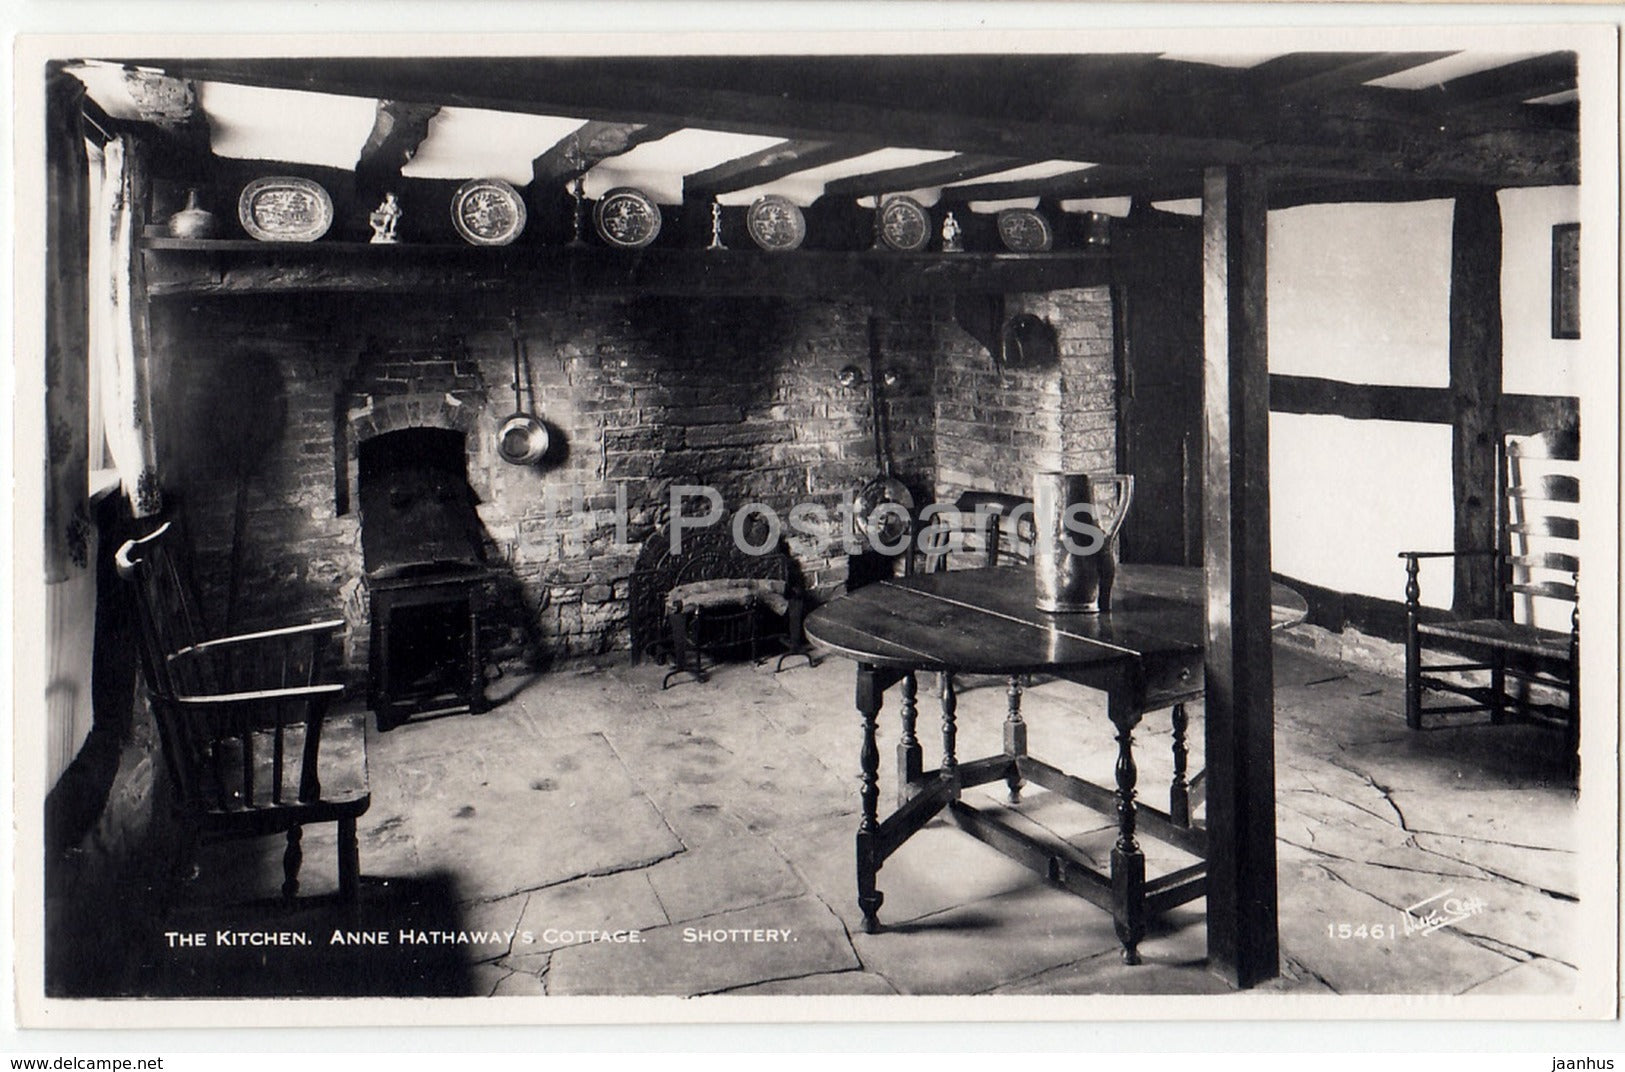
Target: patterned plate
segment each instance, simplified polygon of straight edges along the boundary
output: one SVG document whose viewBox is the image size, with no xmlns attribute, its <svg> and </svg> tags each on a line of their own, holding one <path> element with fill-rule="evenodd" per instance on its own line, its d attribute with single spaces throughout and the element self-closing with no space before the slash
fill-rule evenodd
<svg viewBox="0 0 1625 1072">
<path fill-rule="evenodd" d="M 919 252 L 926 248 L 932 236 L 930 218 L 923 206 L 911 198 L 904 196 L 895 196 L 886 200 L 880 209 L 879 228 L 881 240 L 889 247 L 900 252 Z"/>
<path fill-rule="evenodd" d="M 451 205 L 452 220 L 459 234 L 470 244 L 485 246 L 505 245 L 513 242 L 526 227 L 527 213 L 523 199 L 511 185 L 499 179 L 474 179 L 462 184 L 455 193 Z"/>
<path fill-rule="evenodd" d="M 760 198 L 751 205 L 747 213 L 747 228 L 752 239 L 762 249 L 770 251 L 794 250 L 801 245 L 806 235 L 805 217 L 799 207 L 784 197 L 768 195 Z"/>
<path fill-rule="evenodd" d="M 332 224 L 334 211 L 330 195 L 317 182 L 297 177 L 267 177 L 251 181 L 241 192 L 238 207 L 238 219 L 249 236 L 261 241 L 311 242 L 323 236 Z"/>
<path fill-rule="evenodd" d="M 608 191 L 596 204 L 593 215 L 595 228 L 606 243 L 623 248 L 642 248 L 652 243 L 660 233 L 662 218 L 658 205 L 643 192 L 629 187 L 620 187 Z"/>
<path fill-rule="evenodd" d="M 997 227 L 1002 242 L 1008 250 L 1019 253 L 1042 252 L 1050 250 L 1053 243 L 1053 232 L 1046 218 L 1038 212 L 1030 209 L 1006 209 L 997 213 Z"/>
</svg>

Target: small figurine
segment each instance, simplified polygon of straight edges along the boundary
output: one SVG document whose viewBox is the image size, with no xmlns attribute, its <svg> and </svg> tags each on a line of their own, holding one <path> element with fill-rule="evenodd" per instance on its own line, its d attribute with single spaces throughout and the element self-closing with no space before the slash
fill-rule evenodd
<svg viewBox="0 0 1625 1072">
<path fill-rule="evenodd" d="M 712 232 L 711 243 L 707 249 L 711 250 L 723 250 L 727 248 L 722 240 L 722 208 L 719 202 L 714 200 L 712 206 Z"/>
<path fill-rule="evenodd" d="M 941 229 L 942 247 L 943 252 L 956 253 L 964 251 L 961 239 L 961 229 L 952 212 L 947 212 Z"/>
<path fill-rule="evenodd" d="M 395 194 L 386 193 L 384 200 L 369 216 L 369 223 L 374 233 L 370 244 L 393 244 L 397 242 L 396 229 L 402 213 Z"/>
</svg>

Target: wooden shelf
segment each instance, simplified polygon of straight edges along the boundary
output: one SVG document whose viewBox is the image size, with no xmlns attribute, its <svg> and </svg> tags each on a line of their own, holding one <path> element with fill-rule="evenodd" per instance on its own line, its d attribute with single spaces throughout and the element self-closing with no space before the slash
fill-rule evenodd
<svg viewBox="0 0 1625 1072">
<path fill-rule="evenodd" d="M 882 294 L 1034 292 L 1102 284 L 1111 280 L 1112 254 L 1103 252 L 905 254 L 888 251 L 796 251 L 653 249 L 626 251 L 595 246 L 579 247 L 431 245 L 377 245 L 355 242 L 261 242 L 249 240 L 193 240 L 155 237 L 143 239 L 149 294 L 155 298 L 287 293 L 425 291 L 472 288 L 486 290 L 553 282 L 580 291 L 706 295 L 774 295 L 812 297 L 874 296 Z"/>
</svg>

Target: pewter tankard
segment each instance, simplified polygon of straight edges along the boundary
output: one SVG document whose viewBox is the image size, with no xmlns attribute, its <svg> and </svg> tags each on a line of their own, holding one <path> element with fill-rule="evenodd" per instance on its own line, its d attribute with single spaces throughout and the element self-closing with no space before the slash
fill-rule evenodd
<svg viewBox="0 0 1625 1072">
<path fill-rule="evenodd" d="M 1033 556 L 1038 610 L 1053 613 L 1095 613 L 1109 609 L 1117 555 L 1116 536 L 1132 500 L 1133 476 L 1118 474 L 1097 475 L 1049 471 L 1033 474 L 1033 518 L 1035 529 Z M 1116 488 L 1115 498 L 1102 503 L 1099 492 L 1109 487 Z"/>
</svg>

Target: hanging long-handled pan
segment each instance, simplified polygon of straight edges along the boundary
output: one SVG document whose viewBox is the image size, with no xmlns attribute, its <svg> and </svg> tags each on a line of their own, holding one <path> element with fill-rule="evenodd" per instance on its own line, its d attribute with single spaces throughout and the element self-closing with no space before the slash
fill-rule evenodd
<svg viewBox="0 0 1625 1072">
<path fill-rule="evenodd" d="M 535 464 L 540 461 L 549 449 L 550 436 L 543 422 L 534 415 L 535 404 L 533 388 L 530 383 L 530 369 L 520 336 L 517 313 L 511 319 L 513 359 L 513 384 L 516 408 L 515 412 L 503 420 L 496 435 L 496 448 L 502 460 L 519 465 Z M 522 391 L 528 389 L 531 393 L 531 410 L 525 410 Z"/>
<path fill-rule="evenodd" d="M 881 394 L 882 376 L 879 370 L 880 331 L 878 318 L 872 316 L 869 321 L 869 380 L 874 446 L 880 473 L 860 487 L 853 497 L 853 521 L 857 535 L 874 548 L 893 548 L 906 538 L 912 526 L 914 500 L 907 487 L 893 476 L 889 448 L 889 422 L 886 417 Z M 901 509 L 886 508 L 893 505 Z"/>
</svg>

